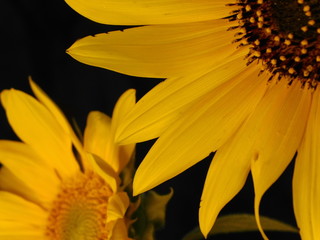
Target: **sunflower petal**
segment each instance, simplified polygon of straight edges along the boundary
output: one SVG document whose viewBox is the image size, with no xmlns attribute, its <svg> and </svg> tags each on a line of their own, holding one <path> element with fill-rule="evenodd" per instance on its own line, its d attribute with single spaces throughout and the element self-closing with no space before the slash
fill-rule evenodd
<svg viewBox="0 0 320 240">
<path fill-rule="evenodd" d="M 241 51 L 231 56 L 222 63 L 218 65 L 208 73 L 201 76 L 190 75 L 188 77 L 168 79 L 158 85 L 148 93 L 135 105 L 130 113 L 126 117 L 117 130 L 116 135 L 116 141 L 119 141 L 124 144 L 143 141 L 158 137 L 167 127 L 173 124 L 190 105 L 196 100 L 211 91 L 218 86 L 230 79 L 238 75 L 246 68 L 245 61 L 243 61 L 243 52 Z"/>
<path fill-rule="evenodd" d="M 110 187 L 113 192 L 117 192 L 120 181 L 120 179 L 118 175 L 114 170 L 113 168 L 100 158 L 88 153 L 87 152 L 86 160 L 88 163 L 88 169 L 93 170 L 93 172 L 97 173 Z"/>
<path fill-rule="evenodd" d="M 261 198 L 265 192 L 278 178 L 283 172 L 292 159 L 301 141 L 305 128 L 311 101 L 311 97 L 310 90 L 301 88 L 300 82 L 294 82 L 289 88 L 286 81 L 281 81 L 268 91 L 266 95 L 257 107 L 255 112 L 248 121 L 248 125 L 247 137 L 254 142 L 253 153 L 251 167 L 255 193 L 255 212 L 258 226 L 265 239 L 267 239 L 261 228 L 259 217 L 259 207 Z"/>
<path fill-rule="evenodd" d="M 121 192 L 111 196 L 108 203 L 108 207 L 107 211 L 108 221 L 112 221 L 116 220 L 120 218 L 123 218 L 126 212 L 129 205 L 129 200 L 128 196 L 125 192 Z"/>
<path fill-rule="evenodd" d="M 246 137 L 242 133 L 244 132 L 240 130 L 236 135 L 232 137 L 218 150 L 213 159 L 207 174 L 200 205 L 199 216 L 200 229 L 204 236 L 207 236 L 211 229 L 220 211 L 241 189 L 245 183 L 245 182 L 250 170 L 250 150 L 252 149 L 252 145 L 250 141 L 247 141 Z"/>
<path fill-rule="evenodd" d="M 0 171 L 0 187 L 2 190 L 11 191 L 22 195 L 27 199 L 31 200 L 46 206 L 52 201 L 58 189 L 60 181 L 55 173 L 53 168 L 48 167 L 38 155 L 28 146 L 20 142 L 0 140 L 0 161 L 3 165 L 3 167 Z"/>
<path fill-rule="evenodd" d="M 143 192 L 171 178 L 180 173 L 205 157 L 222 145 L 247 117 L 253 110 L 263 95 L 266 88 L 266 80 L 261 82 L 251 76 L 256 76 L 257 72 L 256 68 L 250 68 L 240 75 L 222 85 L 198 100 L 196 104 L 186 111 L 180 119 L 177 119 L 175 123 L 164 132 L 143 161 L 139 167 L 136 173 L 133 186 L 136 194 Z M 196 140 L 193 136 L 197 136 Z"/>
<path fill-rule="evenodd" d="M 29 78 L 29 82 L 33 92 L 37 98 L 49 111 L 54 117 L 64 130 L 67 134 L 69 134 L 72 141 L 75 146 L 79 152 L 80 153 L 82 153 L 82 146 L 78 138 L 75 134 L 67 119 L 59 108 L 47 95 L 31 78 Z"/>
<path fill-rule="evenodd" d="M 114 143 L 114 139 L 111 130 L 111 120 L 108 116 L 101 112 L 95 111 L 91 111 L 88 116 L 86 127 L 84 133 L 84 146 L 85 150 L 96 155 L 109 164 L 116 172 L 119 167 L 119 164 L 117 156 L 117 148 Z"/>
<path fill-rule="evenodd" d="M 138 1 L 130 0 L 108 0 L 93 0 L 89 1 L 83 0 L 66 0 L 67 4 L 80 14 L 94 21 L 105 24 L 118 25 L 136 25 L 159 24 L 167 24 L 191 22 L 222 18 L 228 16 L 233 9 L 232 7 L 225 7 L 225 1 L 221 0 L 196 0 L 142 0 Z"/>
<path fill-rule="evenodd" d="M 116 31 L 105 34 L 101 34 L 86 37 L 75 42 L 67 51 L 75 59 L 83 63 L 116 71 L 122 73 L 141 77 L 164 78 L 191 74 L 194 72 L 206 72 L 235 51 L 237 44 L 231 45 L 230 41 L 235 33 L 226 30 L 233 25 L 227 19 L 218 20 L 203 22 L 184 24 L 146 26 L 127 29 L 123 31 Z"/>
<path fill-rule="evenodd" d="M 110 240 L 134 240 L 130 238 L 128 238 L 128 233 L 127 235 L 128 230 L 127 230 L 128 228 L 125 223 L 122 219 L 116 221 L 114 226 L 112 230 L 112 234 Z"/>
<path fill-rule="evenodd" d="M 320 230 L 319 226 L 320 222 L 320 177 L 319 173 L 320 165 L 319 158 L 320 160 L 320 147 L 319 149 L 320 141 L 320 127 L 319 123 L 320 119 L 320 92 L 318 88 L 314 95 L 309 119 L 304 139 L 302 145 L 298 150 L 298 154 L 295 165 L 293 184 L 293 193 L 294 209 L 297 222 L 300 232 L 301 238 L 306 240 L 320 239 Z"/>
<path fill-rule="evenodd" d="M 43 227 L 36 227 L 32 225 L 25 223 L 18 223 L 14 221 L 12 221 L 0 220 L 0 240 L 6 240 L 10 239 L 11 240 L 44 240 Z"/>
<path fill-rule="evenodd" d="M 26 223 L 32 225 L 37 225 L 39 226 L 47 221 L 47 216 L 46 212 L 37 205 L 30 202 L 14 194 L 2 191 L 0 191 L 0 221 L 6 221 L 10 222 L 10 221 L 18 223 Z"/>
<path fill-rule="evenodd" d="M 265 238 L 266 238 L 262 230 L 258 214 L 260 200 L 263 194 L 270 185 L 278 178 L 292 158 L 301 140 L 309 110 L 310 99 L 310 95 L 307 90 L 301 89 L 300 84 L 294 83 L 291 87 L 287 87 L 287 82 L 283 81 L 271 86 L 259 103 L 253 113 L 244 124 L 232 140 L 232 143 L 226 143 L 222 148 L 218 150 L 208 173 L 202 197 L 200 212 L 200 226 L 204 235 L 208 234 L 220 210 L 242 187 L 245 181 L 245 177 L 248 173 L 247 166 L 251 166 L 255 189 L 255 211 L 258 225 L 260 230 Z"/>
<path fill-rule="evenodd" d="M 111 130 L 114 137 L 116 130 L 121 122 L 124 121 L 125 118 L 129 111 L 131 111 L 134 106 L 136 102 L 135 91 L 134 89 L 130 89 L 123 93 L 117 102 L 114 108 L 113 115 L 112 113 Z M 127 145 L 118 145 L 119 151 L 119 171 L 121 171 L 127 164 L 131 159 L 135 148 L 135 144 L 129 144 Z M 112 140 L 115 141 L 115 139 Z"/>
<path fill-rule="evenodd" d="M 23 92 L 13 89 L 9 90 L 5 90 L 1 92 L 1 100 L 6 112 L 8 120 L 10 124 L 19 138 L 29 145 L 50 165 L 57 169 L 61 176 L 69 176 L 80 169 L 73 157 L 71 149 L 71 141 L 69 137 L 54 117 L 44 106 L 29 95 Z"/>
</svg>

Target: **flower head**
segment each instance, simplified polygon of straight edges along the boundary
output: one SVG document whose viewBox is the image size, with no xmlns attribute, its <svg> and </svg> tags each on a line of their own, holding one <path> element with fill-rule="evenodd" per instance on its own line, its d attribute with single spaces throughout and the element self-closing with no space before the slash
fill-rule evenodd
<svg viewBox="0 0 320 240">
<path fill-rule="evenodd" d="M 146 25 L 121 31 L 87 37 L 76 42 L 68 51 L 74 58 L 85 63 L 141 77 L 168 78 L 148 93 L 138 102 L 117 130 L 117 139 L 123 143 L 139 142 L 159 137 L 137 170 L 134 182 L 134 192 L 139 194 L 177 175 L 210 154 L 216 151 L 207 175 L 201 200 L 199 216 L 201 230 L 206 236 L 220 211 L 242 188 L 250 171 L 254 180 L 255 199 L 254 208 L 260 230 L 259 205 L 263 194 L 278 178 L 289 164 L 297 151 L 293 183 L 293 198 L 295 214 L 302 239 L 318 239 L 320 235 L 320 171 L 320 131 L 318 122 L 320 117 L 320 7 L 319 0 L 232 0 L 228 1 L 210 0 L 120 1 L 102 1 L 67 0 L 68 4 L 85 16 L 99 22 L 107 24 Z"/>
<path fill-rule="evenodd" d="M 129 219 L 125 216 L 130 203 L 127 193 L 121 190 L 119 173 L 128 162 L 133 151 L 134 145 L 119 146 L 114 143 L 114 127 L 125 113 L 134 105 L 134 95 L 132 90 L 128 91 L 119 99 L 112 119 L 100 112 L 91 112 L 88 117 L 83 144 L 76 136 L 63 114 L 56 106 L 34 82 L 30 81 L 32 89 L 37 99 L 23 92 L 14 89 L 1 91 L 1 102 L 5 109 L 10 124 L 17 135 L 23 141 L 0 140 L 0 161 L 3 166 L 0 170 L 0 223 L 0 239 L 33 239 L 60 240 L 83 239 L 90 240 L 111 239 L 128 239 L 128 227 Z"/>
</svg>

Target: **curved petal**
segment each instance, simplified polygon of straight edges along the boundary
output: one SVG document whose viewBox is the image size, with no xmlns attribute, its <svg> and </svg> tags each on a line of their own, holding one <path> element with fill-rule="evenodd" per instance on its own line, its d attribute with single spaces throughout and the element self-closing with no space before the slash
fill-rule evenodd
<svg viewBox="0 0 320 240">
<path fill-rule="evenodd" d="M 258 224 L 263 234 L 258 216 L 260 199 L 268 187 L 278 178 L 292 158 L 301 140 L 308 114 L 311 98 L 308 90 L 303 90 L 298 82 L 288 88 L 287 81 L 283 80 L 270 87 L 255 109 L 253 113 L 244 124 L 233 139 L 231 137 L 231 143 L 226 143 L 222 148 L 218 150 L 208 174 L 202 197 L 200 212 L 200 227 L 205 236 L 210 230 L 220 210 L 242 187 L 249 169 L 246 168 L 251 166 L 255 189 L 255 210 Z"/>
<path fill-rule="evenodd" d="M 197 71 L 207 72 L 211 68 L 222 61 L 225 57 L 231 54 L 235 51 L 237 44 L 231 44 L 234 38 L 235 31 L 228 31 L 226 30 L 234 24 L 225 19 L 211 21 L 183 24 L 146 26 L 127 29 L 123 31 L 116 31 L 105 34 L 101 34 L 86 37 L 75 42 L 67 51 L 75 59 L 86 64 L 109 69 L 115 71 L 126 74 L 142 77 L 163 78 L 187 75 Z"/>
<path fill-rule="evenodd" d="M 31 148 L 23 143 L 10 141 L 0 140 L 0 161 L 3 165 L 3 167 L 0 171 L 0 189 L 17 193 L 25 197 L 25 198 L 47 207 L 55 197 L 55 194 L 59 188 L 60 181 L 54 171 L 54 169 L 45 164 Z"/>
<path fill-rule="evenodd" d="M 260 71 L 254 67 L 248 69 L 238 76 L 215 89 L 201 98 L 191 107 L 170 127 L 163 133 L 147 155 L 139 167 L 136 173 L 133 185 L 135 194 L 143 192 L 175 176 L 193 165 L 221 146 L 236 130 L 254 109 L 266 90 L 267 79 L 259 79 L 259 81 L 255 78 Z"/>
<path fill-rule="evenodd" d="M 135 103 L 135 91 L 131 89 L 125 92 L 119 99 L 114 109 L 113 116 L 111 120 L 107 115 L 97 111 L 90 112 L 88 116 L 86 128 L 84 134 L 84 146 L 85 150 L 98 156 L 112 167 L 116 172 L 120 172 L 123 168 L 128 162 L 131 158 L 135 145 L 135 144 L 124 145 L 120 146 L 115 143 L 114 134 L 115 130 L 120 122 L 123 120 L 127 113 L 131 110 Z"/>
<path fill-rule="evenodd" d="M 115 171 L 119 171 L 120 160 L 118 157 L 118 146 L 114 142 L 114 136 L 111 131 L 111 120 L 108 116 L 101 112 L 95 111 L 91 111 L 88 116 L 86 127 L 84 133 L 84 149 L 89 152 L 95 154 L 111 166 Z"/>
<path fill-rule="evenodd" d="M 88 164 L 88 169 L 85 170 L 87 170 L 92 171 L 97 174 L 108 184 L 112 191 L 112 192 L 116 193 L 118 191 L 118 187 L 120 182 L 120 179 L 118 175 L 110 165 L 106 164 L 106 162 L 102 160 L 98 157 L 96 157 L 91 154 L 87 153 L 86 160 Z"/>
<path fill-rule="evenodd" d="M 67 119 L 59 108 L 47 95 L 35 82 L 33 82 L 31 78 L 29 78 L 29 82 L 33 92 L 39 101 L 44 105 L 57 121 L 61 126 L 66 133 L 70 135 L 70 139 L 71 138 L 73 143 L 77 149 L 79 153 L 82 153 L 82 145 L 78 138 L 75 134 Z"/>
<path fill-rule="evenodd" d="M 129 111 L 131 111 L 134 106 L 136 102 L 135 91 L 134 89 L 130 89 L 121 95 L 121 96 L 118 100 L 114 108 L 112 116 L 111 126 L 111 130 L 114 136 L 115 132 L 119 125 L 125 118 Z M 135 144 L 129 144 L 127 145 L 118 145 L 119 151 L 119 171 L 121 171 L 127 164 L 131 159 L 135 148 Z"/>
<path fill-rule="evenodd" d="M 303 142 L 298 151 L 298 155 L 296 159 L 293 181 L 293 196 L 294 210 L 301 237 L 304 240 L 311 240 L 320 238 L 320 193 L 320 147 L 320 124 L 319 126 L 320 118 L 320 92 L 318 88 L 314 95 L 310 114 Z"/>
<path fill-rule="evenodd" d="M 114 226 L 112 230 L 112 234 L 110 240 L 134 240 L 130 238 L 128 238 L 128 227 L 126 225 L 124 220 L 122 219 L 116 221 Z"/>
<path fill-rule="evenodd" d="M 77 171 L 79 171 L 79 167 L 72 154 L 70 135 L 69 137 L 53 116 L 42 104 L 26 93 L 13 89 L 10 90 L 5 90 L 1 92 L 1 101 L 6 111 L 8 121 L 19 138 L 32 147 L 43 159 L 47 161 L 48 165 L 52 166 L 57 169 L 61 176 L 69 176 L 73 174 Z"/>
<path fill-rule="evenodd" d="M 26 200 L 18 196 L 8 192 L 0 191 L 0 221 L 6 221 L 10 222 L 11 221 L 17 223 L 26 223 L 32 225 L 36 225 L 40 226 L 46 223 L 47 219 L 47 213 L 37 205 Z"/>
<path fill-rule="evenodd" d="M 286 81 L 283 79 L 273 87 L 266 95 L 258 106 L 252 117 L 249 120 L 248 125 L 250 128 L 248 138 L 254 134 L 257 138 L 253 139 L 254 143 L 253 155 L 251 167 L 255 193 L 255 212 L 258 225 L 265 239 L 267 239 L 262 230 L 259 218 L 259 206 L 261 198 L 265 192 L 278 178 L 283 172 L 292 159 L 301 142 L 310 108 L 311 98 L 311 91 L 308 89 L 303 89 L 300 83 L 296 82 L 289 86 Z"/>
<path fill-rule="evenodd" d="M 244 185 L 250 170 L 250 150 L 252 149 L 252 145 L 250 141 L 247 141 L 246 137 L 242 134 L 243 130 L 237 133 L 228 140 L 216 153 L 212 161 L 206 177 L 199 210 L 199 218 L 200 228 L 205 237 L 208 235 L 219 213 L 224 206 L 241 190 Z"/>
<path fill-rule="evenodd" d="M 109 199 L 107 213 L 108 219 L 106 220 L 111 221 L 112 221 L 116 220 L 120 218 L 123 218 L 126 212 L 129 205 L 129 198 L 126 192 L 121 192 L 111 196 Z"/>
<path fill-rule="evenodd" d="M 174 123 L 192 103 L 218 86 L 227 81 L 237 76 L 247 68 L 246 63 L 243 58 L 247 52 L 244 48 L 230 56 L 221 63 L 216 65 L 210 72 L 199 76 L 194 74 L 186 77 L 168 79 L 158 85 L 149 92 L 135 105 L 130 113 L 126 117 L 117 130 L 116 135 L 116 141 L 119 141 L 123 144 L 148 140 L 160 136 L 165 129 Z"/>
<path fill-rule="evenodd" d="M 88 1 L 84 0 L 65 0 L 69 6 L 82 15 L 94 21 L 105 24 L 118 25 L 137 25 L 160 24 L 166 24 L 190 22 L 194 22 L 220 18 L 227 17 L 234 8 L 232 7 L 226 7 L 226 2 L 222 0 L 196 0 L 142 0 L 138 1 L 130 0 L 92 0 Z"/>
</svg>

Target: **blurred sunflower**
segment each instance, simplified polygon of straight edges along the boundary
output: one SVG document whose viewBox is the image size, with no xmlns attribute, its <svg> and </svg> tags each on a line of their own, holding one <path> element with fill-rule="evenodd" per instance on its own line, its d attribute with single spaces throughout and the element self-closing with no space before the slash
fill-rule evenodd
<svg viewBox="0 0 320 240">
<path fill-rule="evenodd" d="M 85 63 L 140 77 L 167 78 L 143 97 L 128 114 L 117 130 L 117 139 L 124 144 L 159 138 L 138 168 L 134 181 L 135 195 L 143 192 L 177 175 L 215 151 L 215 155 L 208 172 L 201 199 L 199 214 L 200 227 L 204 235 L 208 234 L 220 211 L 242 188 L 250 171 L 254 180 L 255 200 L 254 207 L 258 226 L 262 232 L 259 217 L 259 204 L 264 193 L 280 176 L 298 151 L 293 178 L 293 198 L 295 215 L 302 239 L 320 239 L 320 233 L 320 89 L 320 4 L 319 0 L 196 0 L 164 0 L 118 1 L 96 0 L 92 1 L 78 0 L 66 0 L 69 5 L 81 14 L 99 23 L 122 25 L 146 25 L 125 30 L 87 37 L 76 42 L 68 51 L 75 59 Z"/>
<path fill-rule="evenodd" d="M 1 101 L 5 109 L 10 124 L 17 135 L 23 142 L 4 140 L 0 140 L 0 161 L 3 166 L 0 170 L 0 239 L 31 240 L 44 240 L 83 239 L 89 240 L 110 239 L 128 239 L 128 220 L 125 215 L 130 203 L 127 194 L 120 189 L 120 179 L 118 174 L 127 163 L 132 153 L 134 145 L 118 146 L 113 141 L 113 131 L 119 120 L 134 104 L 134 94 L 132 90 L 127 92 L 120 98 L 114 111 L 114 116 L 112 120 L 101 112 L 91 112 L 88 117 L 87 125 L 84 134 L 84 140 L 83 145 L 73 131 L 62 113 L 37 85 L 31 81 L 31 87 L 37 99 L 23 92 L 14 89 L 1 91 Z"/>
</svg>

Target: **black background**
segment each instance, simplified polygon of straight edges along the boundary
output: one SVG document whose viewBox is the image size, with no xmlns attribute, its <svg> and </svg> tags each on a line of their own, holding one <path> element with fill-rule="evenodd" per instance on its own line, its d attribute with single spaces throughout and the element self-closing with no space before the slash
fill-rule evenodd
<svg viewBox="0 0 320 240">
<path fill-rule="evenodd" d="M 81 16 L 75 12 L 62 0 L 49 1 L 45 0 L 1 0 L 0 5 L 1 12 L 0 17 L 1 42 L 0 68 L 1 72 L 0 89 L 15 88 L 31 93 L 28 83 L 28 76 L 31 76 L 60 107 L 69 119 L 75 119 L 82 130 L 84 128 L 87 114 L 92 110 L 100 110 L 110 115 L 117 99 L 127 88 L 136 88 L 138 98 L 162 80 L 156 79 L 146 79 L 127 76 L 110 71 L 85 65 L 76 61 L 65 53 L 66 49 L 76 40 L 85 36 L 120 29 L 124 27 L 103 25 L 91 21 Z M 203 184 L 208 166 L 212 159 L 208 158 L 180 175 L 156 188 L 160 193 L 167 193 L 170 187 L 174 187 L 175 193 L 168 206 L 166 228 L 157 233 L 157 240 L 181 239 L 184 235 L 198 225 L 198 208 Z M 261 204 L 261 214 L 273 217 L 291 224 L 295 226 L 291 197 L 291 183 L 293 163 L 281 178 L 266 194 Z M 223 210 L 221 214 L 236 213 L 253 213 L 253 199 L 252 182 L 249 175 L 247 186 Z M 1 109 L 0 128 L 0 138 L 16 139 L 10 128 Z M 259 232 L 248 234 L 234 234 L 217 236 L 211 239 L 261 239 Z M 141 162 L 152 142 L 147 143 L 138 144 L 137 153 L 137 163 Z M 299 239 L 298 235 L 291 234 L 270 233 L 270 239 Z"/>
</svg>

